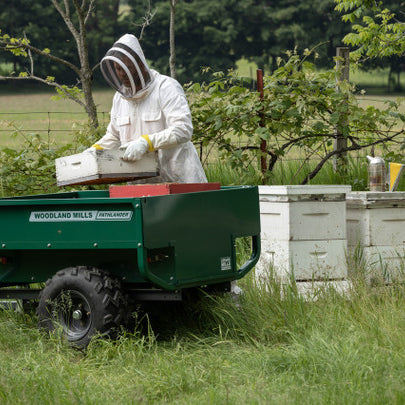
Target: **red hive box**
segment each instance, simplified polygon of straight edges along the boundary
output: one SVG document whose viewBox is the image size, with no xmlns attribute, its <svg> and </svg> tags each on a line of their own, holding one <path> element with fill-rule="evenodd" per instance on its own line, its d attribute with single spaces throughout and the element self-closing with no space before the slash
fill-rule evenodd
<svg viewBox="0 0 405 405">
<path fill-rule="evenodd" d="M 162 195 L 185 193 L 197 192 L 215 190 L 220 190 L 220 183 L 161 183 L 159 184 L 144 184 L 132 185 L 110 186 L 109 191 L 110 197 L 114 198 L 137 197 L 142 197 Z"/>
</svg>

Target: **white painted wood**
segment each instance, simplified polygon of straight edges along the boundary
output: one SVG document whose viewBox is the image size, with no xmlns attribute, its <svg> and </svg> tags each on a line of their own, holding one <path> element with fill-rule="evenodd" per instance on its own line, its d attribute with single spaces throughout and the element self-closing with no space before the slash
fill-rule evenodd
<svg viewBox="0 0 405 405">
<path fill-rule="evenodd" d="M 346 251 L 346 240 L 291 241 L 279 241 L 262 239 L 261 256 L 259 262 L 256 266 L 256 274 L 259 278 L 269 274 L 272 268 L 276 275 L 282 279 L 290 279 L 292 275 L 296 281 L 325 280 L 333 280 L 347 278 Z"/>
<path fill-rule="evenodd" d="M 57 184 L 61 186 L 66 185 L 91 184 L 109 183 L 129 181 L 158 176 L 159 170 L 157 156 L 156 152 L 147 153 L 141 160 L 133 162 L 127 162 L 121 159 L 125 151 L 117 150 L 101 150 L 94 153 L 85 152 L 64 157 L 55 160 Z"/>
<path fill-rule="evenodd" d="M 317 240 L 346 239 L 346 222 L 341 220 L 344 213 L 344 201 L 303 201 L 301 202 L 280 203 L 276 202 L 260 202 L 261 226 L 266 239 L 281 240 Z"/>
<path fill-rule="evenodd" d="M 361 262 L 361 267 L 366 269 L 368 278 L 382 277 L 388 282 L 399 278 L 404 282 L 405 256 L 405 192 L 368 192 L 353 192 L 348 194 L 346 208 L 347 233 L 348 251 L 353 260 Z"/>
<path fill-rule="evenodd" d="M 302 201 L 341 201 L 345 200 L 346 196 L 351 190 L 351 186 L 343 185 L 287 185 L 281 186 L 259 186 L 260 201 L 266 202 L 267 201 L 283 202 Z"/>
<path fill-rule="evenodd" d="M 347 234 L 348 246 L 354 246 L 358 245 L 367 246 L 404 246 L 405 240 L 405 192 L 357 192 L 348 194 L 347 203 Z"/>
<path fill-rule="evenodd" d="M 262 254 L 256 269 L 257 274 L 267 274 L 270 267 L 282 278 L 288 278 L 293 274 L 296 281 L 309 280 L 341 279 L 347 277 L 346 252 L 346 194 L 352 190 L 350 186 L 331 185 L 311 186 L 289 186 L 259 186 L 262 247 Z"/>
</svg>

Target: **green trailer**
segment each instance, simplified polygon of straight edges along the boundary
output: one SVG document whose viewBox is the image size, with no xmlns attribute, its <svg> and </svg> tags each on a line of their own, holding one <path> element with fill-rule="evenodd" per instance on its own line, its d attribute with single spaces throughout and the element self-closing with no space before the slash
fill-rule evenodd
<svg viewBox="0 0 405 405">
<path fill-rule="evenodd" d="M 128 300 L 149 301 L 181 300 L 184 293 L 196 288 L 229 289 L 230 282 L 246 275 L 256 263 L 260 254 L 260 220 L 258 190 L 256 186 L 236 186 L 207 191 L 145 197 L 111 198 L 108 190 L 82 191 L 0 199 L 0 299 L 38 300 L 39 325 L 51 331 L 56 323 L 61 324 L 69 342 L 84 347 L 95 333 L 108 333 L 120 324 L 128 311 Z M 238 268 L 235 245 L 237 238 L 251 238 L 251 257 Z"/>
</svg>

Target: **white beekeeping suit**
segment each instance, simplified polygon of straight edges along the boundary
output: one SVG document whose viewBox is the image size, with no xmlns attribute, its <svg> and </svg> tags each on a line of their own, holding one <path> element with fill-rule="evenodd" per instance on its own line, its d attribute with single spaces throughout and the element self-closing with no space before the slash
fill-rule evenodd
<svg viewBox="0 0 405 405">
<path fill-rule="evenodd" d="M 191 141 L 193 130 L 190 110 L 183 90 L 180 84 L 172 78 L 162 75 L 148 67 L 142 50 L 136 37 L 130 34 L 125 34 L 112 47 L 101 61 L 101 70 L 108 83 L 117 90 L 113 100 L 111 112 L 111 120 L 107 128 L 107 132 L 92 148 L 108 149 L 125 148 L 123 160 L 138 160 L 148 151 L 157 150 L 160 164 L 160 178 L 152 181 L 191 183 L 208 182 L 195 148 Z"/>
</svg>

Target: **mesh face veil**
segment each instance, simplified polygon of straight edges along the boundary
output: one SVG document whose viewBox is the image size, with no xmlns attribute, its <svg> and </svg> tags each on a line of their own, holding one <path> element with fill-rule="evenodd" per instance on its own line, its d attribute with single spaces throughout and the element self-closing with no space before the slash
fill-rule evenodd
<svg viewBox="0 0 405 405">
<path fill-rule="evenodd" d="M 126 98 L 132 98 L 141 94 L 145 91 L 152 81 L 152 77 L 143 55 L 142 51 L 136 38 L 127 33 L 124 37 L 120 38 L 107 53 L 101 62 L 101 70 L 104 77 L 111 87 L 118 91 Z M 127 39 L 128 44 L 123 43 Z"/>
</svg>

